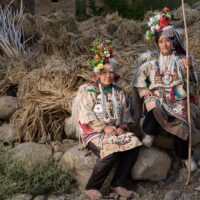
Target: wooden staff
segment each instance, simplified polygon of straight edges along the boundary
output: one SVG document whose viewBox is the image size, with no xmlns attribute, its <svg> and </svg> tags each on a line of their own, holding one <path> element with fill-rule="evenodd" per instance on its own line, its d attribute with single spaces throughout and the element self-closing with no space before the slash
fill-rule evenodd
<svg viewBox="0 0 200 200">
<path fill-rule="evenodd" d="M 185 66 L 187 67 L 187 110 L 188 118 L 189 134 L 189 138 L 188 153 L 189 165 L 187 165 L 188 169 L 187 168 L 188 174 L 187 179 L 185 185 L 189 185 L 191 181 L 191 157 L 192 141 L 192 136 L 191 125 L 191 121 L 190 104 L 190 90 L 189 85 L 190 87 L 189 80 L 189 66 Z M 186 58 L 189 58 L 189 50 L 188 45 L 189 47 L 188 36 L 188 32 L 186 20 L 186 17 L 184 4 L 184 0 L 182 0 L 182 8 L 184 24 L 185 32 L 185 36 L 186 52 Z"/>
</svg>

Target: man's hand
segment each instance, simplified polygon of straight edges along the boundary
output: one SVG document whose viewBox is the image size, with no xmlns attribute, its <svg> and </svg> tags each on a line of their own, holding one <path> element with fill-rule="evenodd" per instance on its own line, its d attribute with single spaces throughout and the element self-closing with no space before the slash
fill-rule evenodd
<svg viewBox="0 0 200 200">
<path fill-rule="evenodd" d="M 185 68 L 190 67 L 188 68 L 192 67 L 191 59 L 188 57 L 187 56 L 184 60 L 184 64 Z"/>
</svg>

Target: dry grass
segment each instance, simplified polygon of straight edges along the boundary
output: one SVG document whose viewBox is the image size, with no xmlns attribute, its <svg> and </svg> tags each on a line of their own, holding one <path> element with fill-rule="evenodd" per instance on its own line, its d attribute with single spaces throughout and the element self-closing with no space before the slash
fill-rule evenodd
<svg viewBox="0 0 200 200">
<path fill-rule="evenodd" d="M 69 62 L 68 66 L 63 60 L 54 58 L 54 63 L 49 60 L 45 62 L 46 66 L 33 70 L 28 73 L 22 78 L 18 87 L 18 93 L 17 95 L 21 103 L 21 107 L 13 116 L 11 122 L 12 124 L 17 130 L 19 140 L 24 141 L 31 141 L 35 139 L 41 142 L 45 142 L 47 139 L 60 140 L 63 132 L 64 120 L 71 111 L 71 103 L 74 96 L 76 90 L 79 85 L 83 83 L 84 79 L 76 75 L 79 74 L 79 69 L 71 66 Z"/>
<path fill-rule="evenodd" d="M 19 139 L 27 141 L 34 140 L 45 141 L 49 138 L 59 140 L 63 131 L 64 118 L 71 113 L 71 104 L 77 88 L 84 82 L 92 77 L 87 68 L 87 59 L 92 56 L 89 51 L 90 44 L 94 38 L 111 39 L 115 50 L 115 54 L 120 64 L 122 78 L 120 82 L 128 92 L 132 92 L 130 85 L 134 72 L 139 66 L 138 58 L 140 54 L 150 49 L 155 50 L 156 46 L 145 42 L 143 36 L 147 28 L 146 22 L 147 18 L 152 12 L 148 12 L 143 22 L 139 23 L 132 20 L 123 19 L 116 13 L 102 17 L 94 17 L 86 21 L 77 23 L 69 16 L 66 18 L 58 13 L 48 16 L 35 16 L 27 15 L 24 21 L 24 33 L 28 36 L 33 33 L 34 44 L 33 53 L 34 57 L 24 59 L 14 60 L 6 64 L 7 72 L 4 80 L 0 82 L 0 94 L 5 94 L 8 87 L 12 85 L 18 85 L 18 93 L 17 95 L 21 102 L 21 107 L 15 114 L 12 119 L 13 125 L 17 128 Z M 198 64 L 200 64 L 200 42 L 199 15 L 196 10 L 192 10 L 186 6 L 186 10 L 189 22 L 193 18 L 193 23 L 188 23 L 190 42 L 190 49 L 196 58 Z M 178 19 L 182 16 L 180 8 L 173 12 Z M 182 21 L 181 19 L 174 23 L 178 26 L 181 25 Z M 42 54 L 38 57 L 38 52 Z"/>
</svg>

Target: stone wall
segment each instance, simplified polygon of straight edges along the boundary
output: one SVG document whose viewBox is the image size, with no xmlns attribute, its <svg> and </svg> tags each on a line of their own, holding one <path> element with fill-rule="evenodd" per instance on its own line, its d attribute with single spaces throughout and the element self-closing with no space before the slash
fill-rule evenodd
<svg viewBox="0 0 200 200">
<path fill-rule="evenodd" d="M 60 10 L 72 13 L 74 16 L 76 11 L 75 4 L 75 0 L 41 0 L 35 0 L 34 3 L 34 14 L 49 14 Z"/>
</svg>

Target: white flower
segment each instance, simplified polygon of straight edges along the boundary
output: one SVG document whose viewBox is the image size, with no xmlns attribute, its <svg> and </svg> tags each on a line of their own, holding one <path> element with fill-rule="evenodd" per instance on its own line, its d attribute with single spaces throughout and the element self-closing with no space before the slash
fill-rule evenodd
<svg viewBox="0 0 200 200">
<path fill-rule="evenodd" d="M 161 14 L 160 14 L 156 16 L 157 20 L 160 20 L 161 18 Z"/>
<path fill-rule="evenodd" d="M 151 30 L 154 34 L 156 30 L 156 27 L 154 26 L 153 27 L 152 25 Z"/>
<path fill-rule="evenodd" d="M 109 52 L 107 55 L 106 53 L 106 57 L 110 57 L 110 56 Z"/>
<path fill-rule="evenodd" d="M 159 24 L 158 26 L 157 24 L 155 27 L 156 30 L 159 30 L 160 28 Z"/>
<path fill-rule="evenodd" d="M 151 24 L 153 22 L 153 18 L 152 16 L 149 20 Z"/>
<path fill-rule="evenodd" d="M 94 73 L 99 73 L 99 68 L 97 67 L 94 68 Z"/>
<path fill-rule="evenodd" d="M 150 21 L 148 23 L 149 28 L 150 26 L 151 28 L 151 24 L 152 25 Z"/>
</svg>

